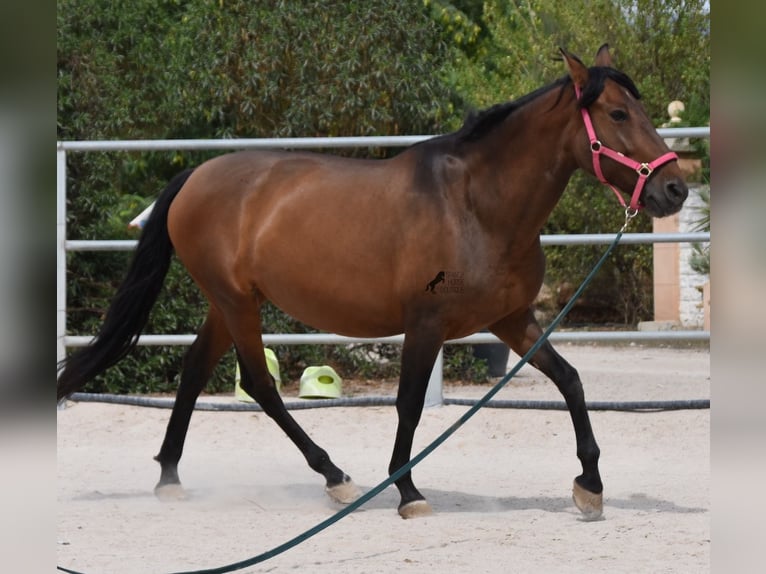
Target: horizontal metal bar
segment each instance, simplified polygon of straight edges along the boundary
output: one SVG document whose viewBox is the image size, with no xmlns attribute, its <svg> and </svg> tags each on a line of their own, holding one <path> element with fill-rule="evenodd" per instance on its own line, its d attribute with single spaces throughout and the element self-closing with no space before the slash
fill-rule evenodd
<svg viewBox="0 0 766 574">
<path fill-rule="evenodd" d="M 65 244 L 66 251 L 132 251 L 137 247 L 138 240 L 67 240 Z"/>
<path fill-rule="evenodd" d="M 668 128 L 661 128 L 657 129 L 658 134 L 665 139 L 676 138 L 710 138 L 710 126 L 704 127 L 690 127 Z"/>
<path fill-rule="evenodd" d="M 435 137 L 434 135 L 412 135 L 406 136 L 314 137 L 278 138 L 202 139 L 149 140 L 57 141 L 57 149 L 76 152 L 101 151 L 158 151 L 191 150 L 271 149 L 347 148 L 352 147 L 405 147 Z M 658 132 L 662 138 L 710 137 L 710 127 L 684 127 L 680 128 L 658 128 Z"/>
<path fill-rule="evenodd" d="M 570 342 L 574 343 L 595 342 L 631 342 L 664 341 L 710 341 L 710 331 L 693 330 L 663 331 L 657 331 L 557 331 L 552 333 L 548 339 L 554 342 Z M 467 337 L 446 341 L 446 344 L 467 344 L 496 343 L 501 341 L 492 333 L 477 333 Z"/>
<path fill-rule="evenodd" d="M 677 243 L 696 242 L 704 243 L 710 241 L 710 232 L 690 232 L 688 233 L 627 233 L 622 235 L 621 244 Z M 65 245 L 67 251 L 130 251 L 136 248 L 137 240 L 68 240 Z M 609 244 L 614 240 L 615 234 L 563 234 L 559 235 L 541 235 L 541 245 L 574 245 L 597 244 Z"/>
<path fill-rule="evenodd" d="M 678 243 L 695 242 L 710 242 L 710 232 L 688 232 L 686 233 L 626 233 L 621 236 L 620 244 Z M 555 234 L 557 235 L 544 235 L 540 237 L 542 245 L 574 245 L 597 244 L 610 244 L 617 234 Z"/>
<path fill-rule="evenodd" d="M 635 342 L 658 341 L 710 341 L 710 331 L 686 330 L 677 331 L 562 331 L 551 333 L 550 341 L 579 343 L 586 342 Z M 310 333 L 308 334 L 263 334 L 262 339 L 265 345 L 333 344 L 347 345 L 352 344 L 374 344 L 378 343 L 403 344 L 404 334 L 387 337 L 373 338 L 348 337 L 326 333 Z M 139 346 L 176 346 L 191 345 L 196 338 L 194 334 L 164 335 L 141 335 L 138 341 Z M 477 333 L 466 337 L 446 341 L 446 344 L 476 344 L 501 342 L 496 336 L 490 333 Z M 66 336 L 63 343 L 68 347 L 86 347 L 94 338 L 89 336 Z"/>
<path fill-rule="evenodd" d="M 257 149 L 302 149 L 325 148 L 378 147 L 405 147 L 435 137 L 430 135 L 411 135 L 407 136 L 314 137 L 218 139 L 136 140 L 67 141 L 57 141 L 57 148 L 69 151 L 151 151 L 206 150 Z"/>
<path fill-rule="evenodd" d="M 283 344 L 288 345 L 313 344 L 368 344 L 381 343 L 402 344 L 404 339 L 403 334 L 389 337 L 373 338 L 364 338 L 348 337 L 327 333 L 309 333 L 307 334 L 263 334 L 262 339 L 264 344 L 271 345 Z M 138 345 L 151 346 L 166 345 L 170 346 L 183 345 L 191 345 L 197 337 L 193 334 L 163 335 L 141 335 L 138 341 Z M 66 336 L 65 345 L 73 347 L 86 346 L 93 338 L 89 336 Z"/>
</svg>

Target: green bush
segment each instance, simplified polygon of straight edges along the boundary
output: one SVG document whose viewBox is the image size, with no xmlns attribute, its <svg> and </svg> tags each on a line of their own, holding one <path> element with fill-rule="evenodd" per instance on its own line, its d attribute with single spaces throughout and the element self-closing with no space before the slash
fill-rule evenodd
<svg viewBox="0 0 766 574">
<path fill-rule="evenodd" d="M 623 245 L 616 248 L 565 320 L 563 325 L 603 323 L 615 323 L 621 325 L 634 325 L 639 321 L 650 319 L 653 315 L 653 301 L 652 274 L 653 258 L 651 245 Z M 543 229 L 543 234 L 616 233 L 623 226 L 625 218 L 624 211 L 610 189 L 587 175 L 578 172 L 572 179 L 562 198 Z M 586 245 L 582 246 L 548 246 L 544 248 L 547 262 L 545 283 L 554 297 L 546 309 L 551 314 L 560 310 L 593 267 L 606 249 L 606 245 Z M 640 214 L 630 222 L 629 232 L 652 232 L 651 218 Z"/>
<path fill-rule="evenodd" d="M 265 137 L 438 133 L 449 116 L 451 93 L 444 81 L 443 66 L 448 54 L 441 32 L 422 4 L 383 0 L 360 3 L 245 2 L 122 0 L 63 0 L 57 4 L 58 140 Z M 152 201 L 175 173 L 221 152 L 97 153 L 68 153 L 68 238 L 73 239 L 124 239 L 137 237 L 125 224 Z M 129 253 L 69 253 L 68 258 L 68 332 L 76 334 L 94 334 L 128 265 Z M 184 347 L 142 347 L 94 381 L 85 390 L 120 392 L 170 392 L 176 387 Z M 349 348 L 342 346 L 282 346 L 277 349 L 288 380 L 297 378 L 305 365 L 327 363 L 359 376 L 389 377 L 398 369 L 399 346 Z M 151 333 L 195 333 L 207 307 L 190 278 L 176 261 L 144 332 Z M 268 305 L 264 309 L 264 332 L 305 332 L 309 329 Z M 226 355 L 207 388 L 212 392 L 232 389 L 235 358 L 233 352 Z M 348 154 L 381 156 L 391 152 L 359 149 Z"/>
<path fill-rule="evenodd" d="M 640 85 L 650 115 L 659 122 L 669 99 L 683 98 L 695 116 L 703 117 L 709 108 L 709 10 L 695 0 L 678 18 L 680 2 L 651 2 L 637 13 L 625 3 L 597 3 L 583 11 L 574 4 L 548 2 L 523 3 L 373 0 L 364 3 L 254 2 L 245 1 L 61 0 L 57 3 L 57 137 L 61 140 L 203 138 L 441 133 L 459 126 L 466 101 L 481 107 L 523 94 L 563 73 L 560 63 L 551 60 L 558 42 L 586 59 L 602 40 L 610 41 Z M 97 153 L 68 153 L 68 238 L 73 239 L 135 239 L 125 223 L 153 200 L 177 171 L 198 164 L 219 152 Z M 629 324 L 651 315 L 651 246 L 621 246 L 598 276 L 569 322 L 596 320 Z M 94 334 L 127 265 L 128 253 L 69 253 L 68 258 L 68 332 L 76 334 Z M 399 369 L 399 345 L 357 346 L 280 346 L 276 349 L 287 380 L 295 380 L 306 365 L 329 363 L 346 376 L 393 378 Z M 88 391 L 169 392 L 176 387 L 183 347 L 142 347 L 89 385 Z M 579 176 L 574 179 L 543 233 L 614 233 L 622 224 L 622 214 L 608 189 Z M 205 301 L 180 265 L 174 263 L 145 333 L 194 333 L 205 316 Z M 581 281 L 604 247 L 548 247 L 547 286 L 563 295 Z M 445 376 L 479 381 L 486 377 L 486 366 L 472 358 L 471 347 L 449 346 L 445 349 Z M 263 310 L 265 332 L 306 332 L 310 329 L 267 305 Z M 207 389 L 214 392 L 232 389 L 235 355 L 226 355 Z M 629 231 L 648 231 L 649 220 L 639 215 Z M 349 154 L 380 157 L 393 151 L 359 149 Z M 635 18 L 656 20 L 656 26 L 637 26 Z"/>
</svg>

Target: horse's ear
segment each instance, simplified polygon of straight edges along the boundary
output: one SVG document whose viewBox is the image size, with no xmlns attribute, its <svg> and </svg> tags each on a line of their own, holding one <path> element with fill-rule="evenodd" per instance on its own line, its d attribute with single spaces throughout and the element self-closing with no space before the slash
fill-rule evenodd
<svg viewBox="0 0 766 574">
<path fill-rule="evenodd" d="M 574 84 L 580 88 L 582 88 L 587 83 L 588 77 L 588 69 L 578 57 L 568 52 L 562 48 L 559 49 L 562 55 L 570 76 Z"/>
<path fill-rule="evenodd" d="M 612 67 L 612 60 L 611 55 L 609 51 L 609 44 L 604 43 L 597 52 L 595 60 L 595 65 L 603 67 Z"/>
</svg>

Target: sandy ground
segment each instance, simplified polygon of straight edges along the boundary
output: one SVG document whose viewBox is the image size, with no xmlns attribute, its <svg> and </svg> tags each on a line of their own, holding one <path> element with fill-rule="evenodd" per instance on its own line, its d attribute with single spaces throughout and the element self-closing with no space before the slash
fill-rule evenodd
<svg viewBox="0 0 766 574">
<path fill-rule="evenodd" d="M 710 410 L 695 410 L 645 413 L 593 412 L 591 418 L 602 453 L 601 469 L 605 487 L 605 519 L 595 522 L 582 521 L 570 498 L 572 478 L 580 472 L 568 412 L 485 408 L 413 470 L 415 481 L 436 511 L 429 517 L 406 521 L 396 514 L 398 495 L 393 487 L 318 535 L 283 554 L 240 572 L 384 573 L 519 572 L 699 573 L 710 570 Z M 90 403 L 73 403 L 58 412 L 57 540 L 58 565 L 90 574 L 194 571 L 244 560 L 281 544 L 332 515 L 339 508 L 324 495 L 322 479 L 308 468 L 298 451 L 264 414 L 249 412 L 195 412 L 179 472 L 190 497 L 186 501 L 159 502 L 152 493 L 160 468 L 150 459 L 159 449 L 169 410 Z M 589 401 L 710 398 L 710 354 L 704 349 L 559 345 L 559 350 L 579 369 Z M 293 411 L 295 418 L 365 490 L 384 480 L 397 419 L 393 407 L 350 407 Z M 560 399 L 554 385 L 526 366 L 496 399 Z M 467 407 L 449 406 L 427 409 L 415 436 L 418 452 L 458 418 Z M 488 387 L 446 387 L 444 396 L 479 398 Z"/>
</svg>

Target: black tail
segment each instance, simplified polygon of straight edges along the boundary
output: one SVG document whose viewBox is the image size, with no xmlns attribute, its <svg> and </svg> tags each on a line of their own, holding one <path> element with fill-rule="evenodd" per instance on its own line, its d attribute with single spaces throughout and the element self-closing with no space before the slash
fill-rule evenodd
<svg viewBox="0 0 766 574">
<path fill-rule="evenodd" d="M 159 294 L 170 265 L 173 248 L 167 229 L 167 217 L 170 205 L 193 171 L 189 169 L 175 176 L 158 198 L 145 225 L 127 274 L 111 303 L 98 334 L 90 344 L 67 357 L 57 367 L 63 369 L 57 379 L 57 401 L 83 387 L 87 382 L 119 361 L 136 345 L 140 332 L 146 324 L 151 310 Z"/>
</svg>

